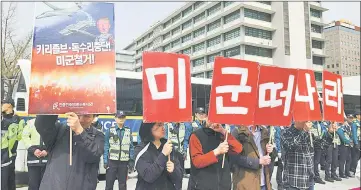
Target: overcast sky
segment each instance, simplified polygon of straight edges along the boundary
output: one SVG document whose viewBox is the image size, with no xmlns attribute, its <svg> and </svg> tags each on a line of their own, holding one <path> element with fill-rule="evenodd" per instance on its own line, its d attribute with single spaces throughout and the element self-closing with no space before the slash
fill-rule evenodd
<svg viewBox="0 0 361 190">
<path fill-rule="evenodd" d="M 161 20 L 185 4 L 185 2 L 115 2 L 115 15 L 116 49 L 121 50 L 130 43 L 137 37 L 144 32 L 157 21 Z M 326 22 L 329 22 L 335 20 L 344 19 L 349 20 L 356 25 L 360 26 L 360 2 L 322 2 L 323 6 L 330 10 L 324 13 L 323 17 Z M 17 28 L 20 28 L 19 33 L 21 34 L 32 29 L 34 21 L 34 2 L 18 2 L 17 21 Z M 69 6 L 69 3 L 53 3 L 60 7 Z M 41 3 L 38 8 L 45 10 L 49 8 L 46 5 Z M 7 4 L 2 3 L 6 8 Z"/>
</svg>

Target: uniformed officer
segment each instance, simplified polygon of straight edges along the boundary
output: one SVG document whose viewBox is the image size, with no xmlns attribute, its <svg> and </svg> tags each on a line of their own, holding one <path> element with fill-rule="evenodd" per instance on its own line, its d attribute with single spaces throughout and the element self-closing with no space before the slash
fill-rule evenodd
<svg viewBox="0 0 361 190">
<path fill-rule="evenodd" d="M 353 147 L 353 143 L 351 139 L 351 127 L 349 124 L 348 120 L 352 122 L 352 118 L 347 118 L 347 119 L 343 124 L 337 131 L 337 133 L 340 137 L 341 143 L 339 147 L 339 153 L 340 157 L 339 164 L 339 177 L 344 178 L 353 177 L 350 172 L 351 160 L 351 147 Z"/>
<path fill-rule="evenodd" d="M 360 158 L 360 139 L 361 141 L 360 132 L 360 121 L 357 119 L 357 113 L 353 115 L 355 116 L 354 117 L 351 126 L 352 124 L 352 138 L 354 145 L 351 149 L 351 166 L 350 171 L 354 173 L 355 176 L 358 161 Z M 360 115 L 360 113 L 358 113 L 358 115 Z"/>
<path fill-rule="evenodd" d="M 323 137 L 324 137 L 326 144 L 325 148 L 326 158 L 324 169 L 325 171 L 325 181 L 332 182 L 334 182 L 334 180 L 339 181 L 342 179 L 338 177 L 336 173 L 336 169 L 338 164 L 338 148 L 336 144 L 337 143 L 336 138 L 338 138 L 336 131 L 338 127 L 338 125 L 336 122 L 332 123 L 324 121 L 319 124 L 326 129 L 326 130 Z"/>
<path fill-rule="evenodd" d="M 1 132 L 2 135 L 1 142 L 1 189 L 12 190 L 16 190 L 15 179 L 15 163 L 18 143 L 21 139 L 22 132 L 24 125 L 24 120 L 20 120 L 20 118 L 15 114 L 13 109 L 14 107 L 14 101 L 10 99 L 8 100 L 2 100 L 2 109 Z"/>
<path fill-rule="evenodd" d="M 323 136 L 325 132 L 325 129 L 321 126 L 320 122 L 315 122 L 314 121 L 313 126 L 310 131 L 311 132 L 313 136 L 314 154 L 314 175 L 315 173 L 314 179 L 315 183 L 324 184 L 326 183 L 321 179 L 319 172 L 318 165 L 319 165 L 322 154 L 326 144 L 324 140 Z"/>
<path fill-rule="evenodd" d="M 184 123 L 174 123 L 168 122 L 167 124 L 166 122 L 164 126 L 165 130 L 165 138 L 171 141 L 173 145 L 173 150 L 177 151 L 172 155 L 176 157 L 177 157 L 180 163 L 182 170 L 184 170 L 184 162 L 186 158 L 187 154 L 186 150 L 184 148 L 184 141 L 186 132 L 190 126 L 189 126 Z M 181 187 L 176 187 L 176 189 L 180 189 L 183 187 L 179 186 Z M 172 160 L 176 159 L 177 158 L 172 158 Z M 178 184 L 181 185 L 182 183 Z"/>
<path fill-rule="evenodd" d="M 191 123 L 185 123 L 186 127 L 186 132 L 184 142 L 184 147 L 183 147 L 186 152 L 188 149 L 189 141 L 190 135 L 191 137 L 192 132 L 200 128 L 203 128 L 205 125 L 206 121 L 208 117 L 207 112 L 203 107 L 198 107 L 195 112 L 194 117 L 194 121 Z"/>
<path fill-rule="evenodd" d="M 45 145 L 42 139 L 36 129 L 35 124 L 34 126 L 35 120 L 36 119 L 32 119 L 27 122 L 27 124 L 24 129 L 22 135 L 22 139 L 27 150 L 28 150 L 27 161 L 28 170 L 29 178 L 28 182 L 29 190 L 37 190 L 39 189 L 42 178 L 45 171 L 47 161 L 47 157 L 48 153 Z"/>
<path fill-rule="evenodd" d="M 106 130 L 105 134 L 104 153 L 103 160 L 104 158 L 104 167 L 106 170 L 106 190 L 112 190 L 116 177 L 118 180 L 119 190 L 126 190 L 127 188 L 126 182 L 129 170 L 130 172 L 134 167 L 134 149 L 132 137 L 132 132 L 130 128 L 124 125 L 126 118 L 126 114 L 122 111 L 116 111 L 115 119 L 117 126 L 113 126 Z"/>
</svg>

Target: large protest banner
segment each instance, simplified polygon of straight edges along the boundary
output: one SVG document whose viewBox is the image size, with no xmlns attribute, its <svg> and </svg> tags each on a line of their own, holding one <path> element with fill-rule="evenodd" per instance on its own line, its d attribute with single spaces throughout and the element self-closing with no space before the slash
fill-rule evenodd
<svg viewBox="0 0 361 190">
<path fill-rule="evenodd" d="M 48 11 L 44 11 L 44 3 L 38 3 L 36 6 L 32 58 L 29 97 L 29 114 L 57 114 L 69 112 L 84 113 L 114 113 L 116 109 L 116 89 L 115 62 L 114 35 L 114 5 L 111 3 L 75 3 L 69 7 L 70 3 L 66 3 L 68 7 L 60 8 L 55 8 L 49 3 L 45 3 L 48 7 Z"/>
<path fill-rule="evenodd" d="M 208 119 L 212 122 L 217 123 L 251 125 L 254 123 L 254 117 L 255 107 L 257 99 L 259 66 L 259 64 L 255 62 L 220 57 L 216 57 L 215 59 L 212 84 Z"/>
<path fill-rule="evenodd" d="M 189 57 L 186 55 L 155 52 L 143 52 L 143 118 L 144 122 L 181 122 L 192 121 L 192 102 L 191 85 L 190 62 Z"/>
<path fill-rule="evenodd" d="M 298 78 L 297 82 L 295 98 L 294 107 L 294 120 L 297 121 L 321 121 L 322 119 L 320 106 L 317 93 L 317 88 L 314 73 L 314 71 L 310 70 L 303 69 L 299 69 L 298 72 Z"/>
<path fill-rule="evenodd" d="M 323 93 L 322 91 L 323 99 L 323 119 L 326 121 L 344 122 L 344 108 L 343 93 L 342 78 L 341 76 L 327 71 L 323 71 Z"/>
</svg>

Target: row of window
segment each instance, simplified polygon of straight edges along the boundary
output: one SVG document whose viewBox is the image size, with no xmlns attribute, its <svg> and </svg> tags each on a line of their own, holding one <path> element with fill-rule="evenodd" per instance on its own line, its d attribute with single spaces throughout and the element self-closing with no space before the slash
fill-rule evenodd
<svg viewBox="0 0 361 190">
<path fill-rule="evenodd" d="M 193 74 L 192 77 L 200 78 L 204 78 L 204 73 L 203 72 L 201 73 Z M 206 78 L 210 78 L 210 80 L 213 76 L 213 71 L 207 71 L 206 74 Z"/>
<path fill-rule="evenodd" d="M 248 27 L 245 27 L 245 34 L 246 36 L 250 36 L 260 38 L 272 40 L 272 32 L 270 31 L 268 31 L 260 29 Z"/>
<path fill-rule="evenodd" d="M 222 40 L 222 36 L 220 35 L 200 43 L 193 46 L 193 52 L 196 52 L 206 48 L 205 44 L 208 47 L 210 47 L 220 44 Z M 175 47 L 182 43 L 184 43 L 192 39 L 192 33 L 189 34 L 170 43 L 165 46 L 164 46 L 163 50 L 166 51 L 170 49 L 171 47 Z M 236 28 L 223 34 L 223 38 L 225 42 L 226 41 L 236 38 L 240 36 L 240 28 Z M 195 38 L 205 33 L 205 28 L 203 27 L 193 32 L 193 38 Z M 183 54 L 191 54 L 191 48 L 187 48 L 185 53 Z"/>
<path fill-rule="evenodd" d="M 224 51 L 215 53 L 202 58 L 194 59 L 192 62 L 193 67 L 204 65 L 205 63 L 209 63 L 214 62 L 215 57 L 220 56 L 227 57 L 231 57 L 235 56 L 240 55 L 240 48 L 241 47 L 238 46 L 225 50 Z"/>
<path fill-rule="evenodd" d="M 163 28 L 168 28 L 171 24 L 176 22 L 180 20 L 181 18 L 191 14 L 192 11 L 197 9 L 201 6 L 207 2 L 199 1 L 198 1 L 191 6 L 184 10 L 180 13 L 176 15 L 171 19 L 167 21 L 163 24 Z M 202 20 L 207 16 L 213 15 L 215 13 L 222 9 L 222 3 L 223 3 L 223 7 L 226 7 L 235 2 L 233 1 L 224 1 L 224 2 L 220 2 L 207 10 L 205 12 L 201 13 L 193 18 L 193 23 L 196 23 Z M 256 19 L 264 21 L 271 22 L 271 14 L 261 12 L 245 8 L 245 17 Z M 225 24 L 230 22 L 240 17 L 240 12 L 236 10 L 235 14 L 232 14 L 225 16 Z M 137 45 L 141 43 L 149 38 L 153 36 L 153 32 L 150 32 L 150 33 L 138 41 L 137 40 Z M 192 19 L 188 20 L 190 21 L 185 22 L 182 26 L 183 29 L 190 27 L 192 24 Z M 272 3 L 268 1 L 260 1 L 259 3 L 267 4 L 269 5 Z"/>
</svg>

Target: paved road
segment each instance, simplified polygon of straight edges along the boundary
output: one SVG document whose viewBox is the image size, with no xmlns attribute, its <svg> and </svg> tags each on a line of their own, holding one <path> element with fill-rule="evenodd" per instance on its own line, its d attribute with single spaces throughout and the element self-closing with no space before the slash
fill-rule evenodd
<svg viewBox="0 0 361 190">
<path fill-rule="evenodd" d="M 339 182 L 329 183 L 328 181 L 325 185 L 317 184 L 316 183 L 315 190 L 347 190 L 360 186 L 360 182 L 358 179 L 354 178 L 349 178 L 351 179 L 343 179 L 343 181 Z M 136 179 L 129 179 L 128 182 L 128 190 L 134 190 L 136 186 Z M 277 167 L 275 167 L 274 170 L 274 175 L 272 175 L 272 181 L 271 181 L 274 187 L 275 190 L 277 186 L 277 185 L 275 177 L 276 175 Z M 97 190 L 104 190 L 105 188 L 105 181 L 100 181 L 97 186 Z M 183 188 L 181 189 L 185 190 L 187 189 L 188 179 L 189 178 L 184 178 L 183 181 Z M 114 190 L 118 189 L 117 181 L 116 181 L 114 186 Z M 18 188 L 18 190 L 28 190 L 26 189 L 28 188 L 24 187 L 22 188 Z M 321 176 L 324 180 L 324 173 L 325 172 L 321 171 Z M 360 167 L 358 167 L 358 170 L 360 170 Z"/>
</svg>

